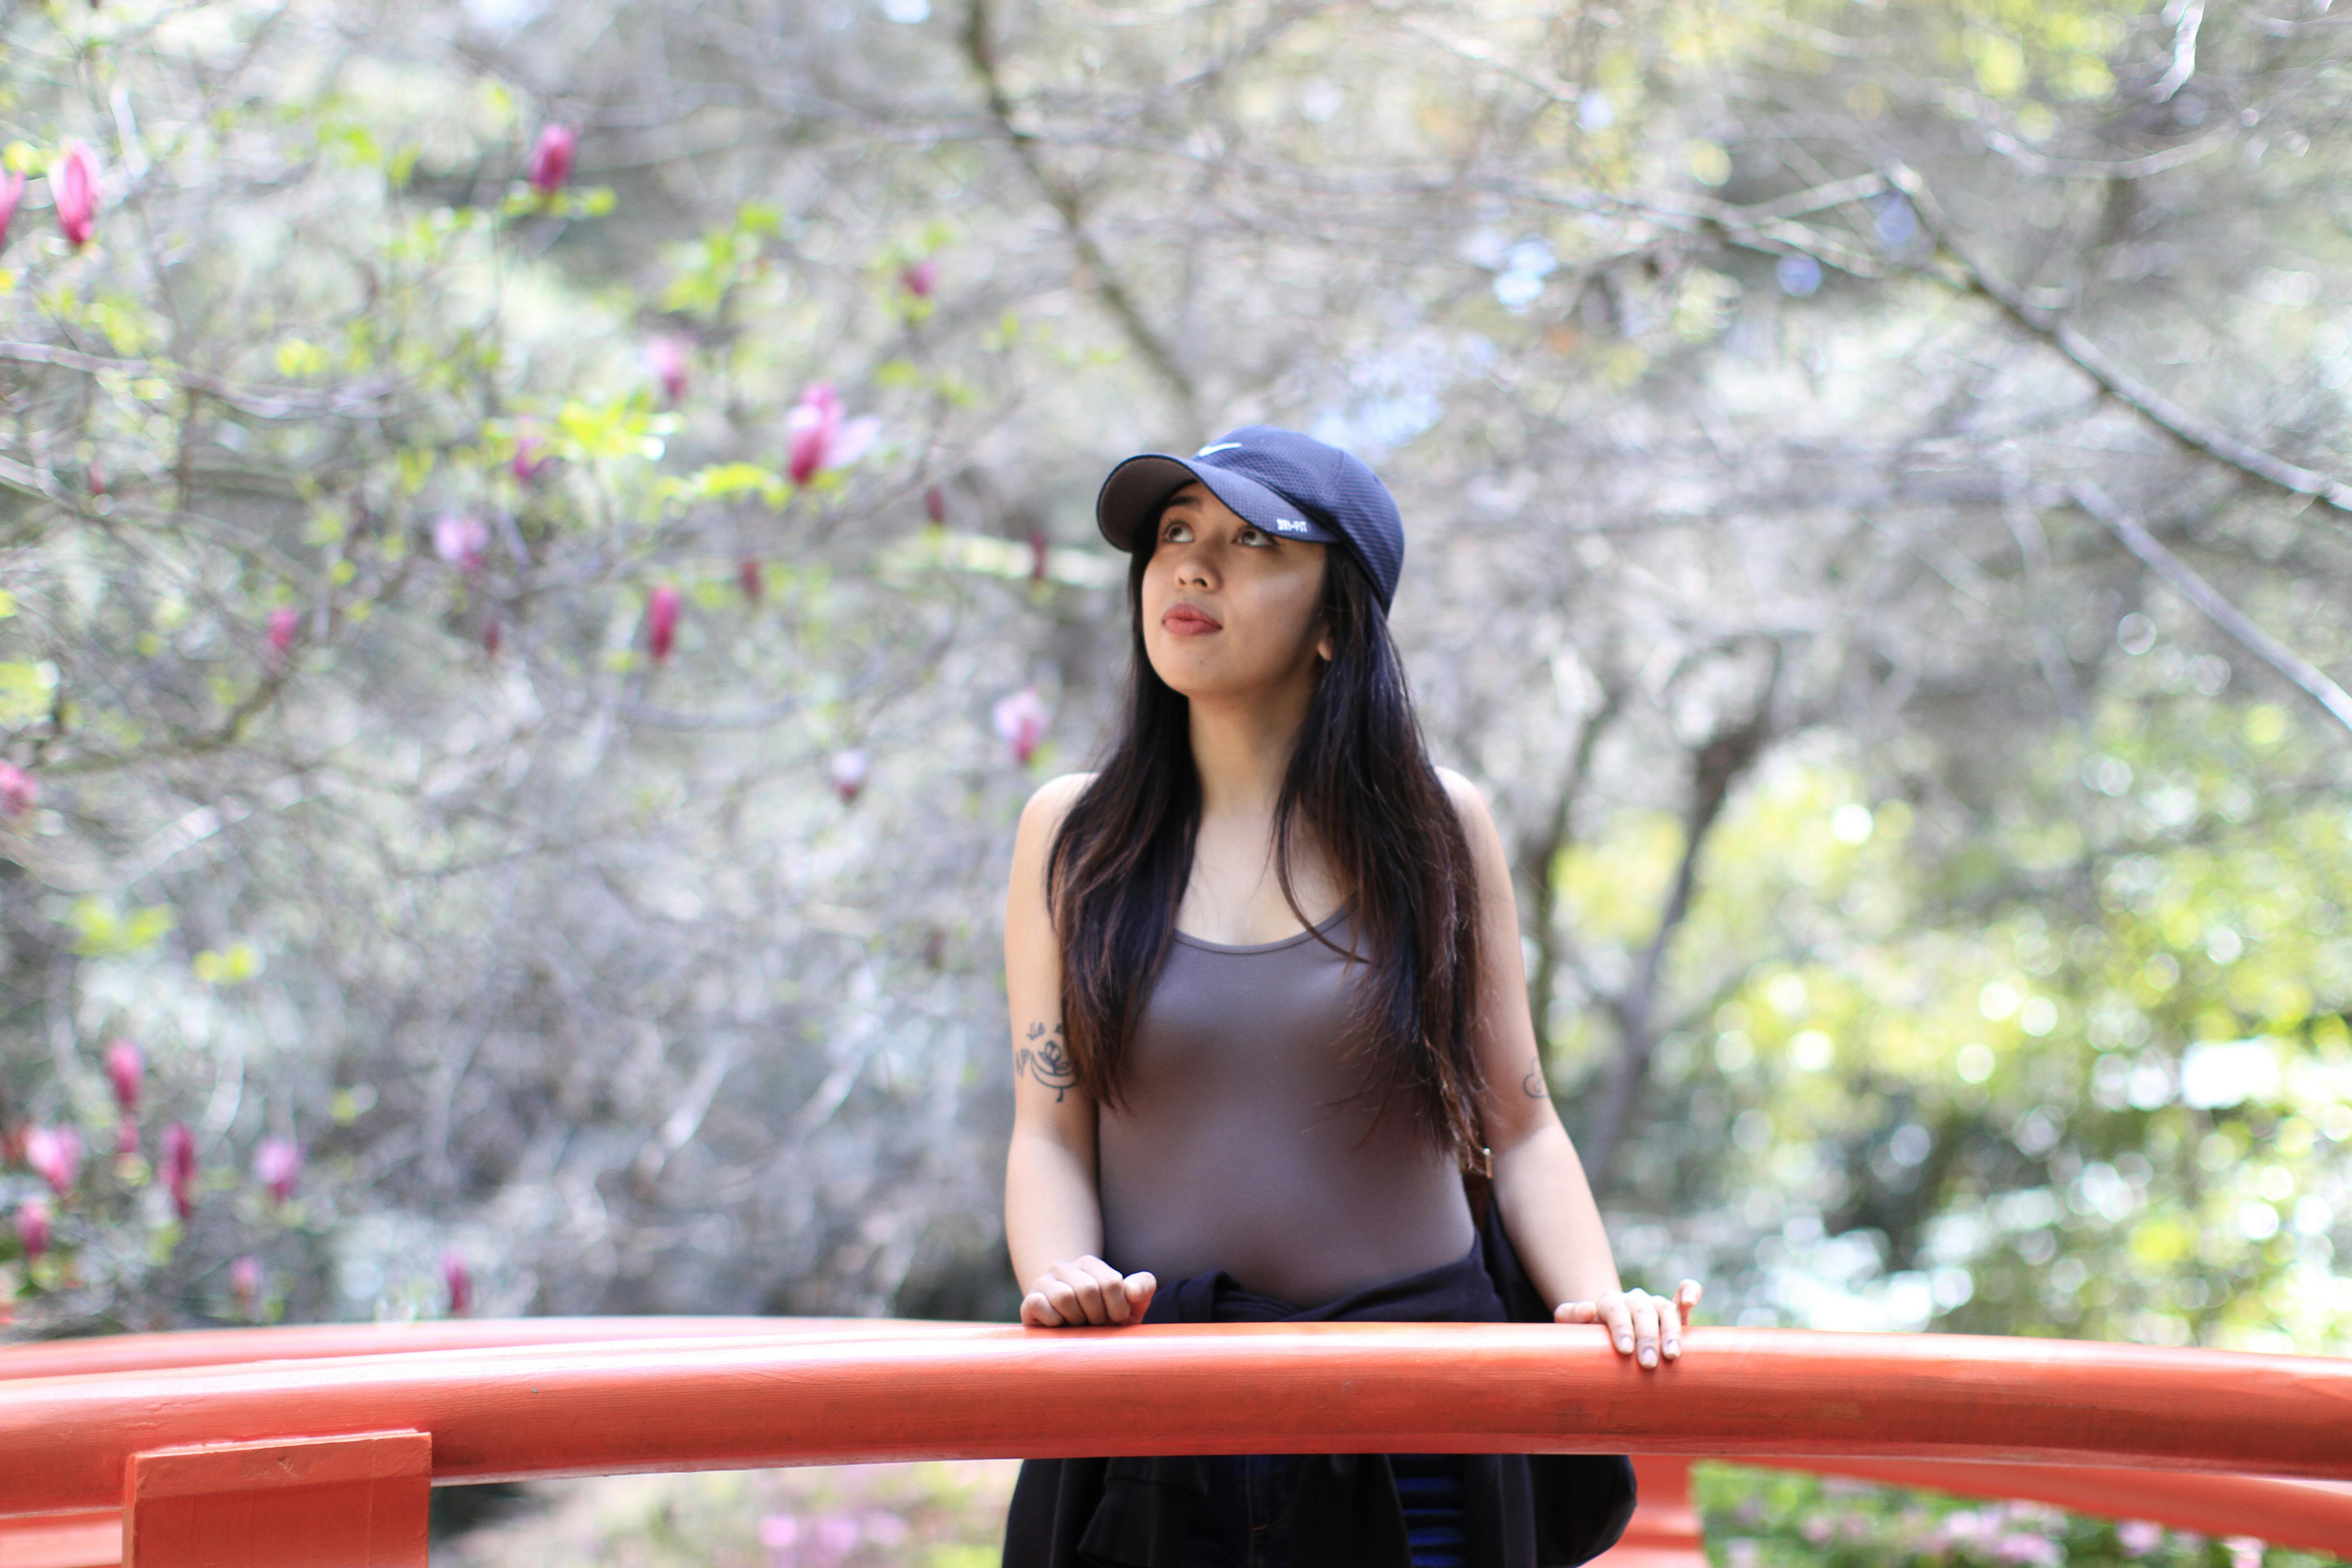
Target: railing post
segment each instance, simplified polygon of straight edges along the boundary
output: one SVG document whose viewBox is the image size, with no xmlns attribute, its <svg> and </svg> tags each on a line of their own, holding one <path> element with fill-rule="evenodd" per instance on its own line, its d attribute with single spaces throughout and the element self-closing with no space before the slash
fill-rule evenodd
<svg viewBox="0 0 2352 1568">
<path fill-rule="evenodd" d="M 1701 1523 L 1690 1493 L 1691 1459 L 1678 1456 L 1633 1456 L 1639 1499 L 1637 1509 L 1618 1543 L 1591 1564 L 1588 1568 L 1706 1568 Z"/>
<path fill-rule="evenodd" d="M 123 1510 L 123 1568 L 427 1568 L 431 1436 L 419 1430 L 169 1448 L 133 1453 L 126 1466 Z"/>
</svg>

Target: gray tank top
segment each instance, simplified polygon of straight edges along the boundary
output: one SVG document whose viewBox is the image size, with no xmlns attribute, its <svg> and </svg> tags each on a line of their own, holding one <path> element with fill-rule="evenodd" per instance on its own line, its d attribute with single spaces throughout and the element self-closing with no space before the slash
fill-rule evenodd
<svg viewBox="0 0 2352 1568">
<path fill-rule="evenodd" d="M 1363 1083 L 1363 1065 L 1341 1060 L 1341 1024 L 1350 988 L 1361 973 L 1344 957 L 1352 927 L 1344 908 L 1318 926 L 1343 952 L 1335 952 L 1307 931 L 1273 942 L 1235 947 L 1176 934 L 1129 1049 L 1124 1109 L 1098 1110 L 1099 1186 L 1107 1260 L 1123 1272 L 1151 1271 L 1165 1287 L 1193 1274 L 1223 1268 L 1244 1288 L 1309 1308 L 1374 1282 L 1456 1261 L 1471 1247 L 1475 1228 L 1454 1162 L 1415 1134 L 1412 1110 L 1400 1097 L 1367 1139 L 1374 1119 L 1370 1100 L 1349 1101 Z"/>
</svg>

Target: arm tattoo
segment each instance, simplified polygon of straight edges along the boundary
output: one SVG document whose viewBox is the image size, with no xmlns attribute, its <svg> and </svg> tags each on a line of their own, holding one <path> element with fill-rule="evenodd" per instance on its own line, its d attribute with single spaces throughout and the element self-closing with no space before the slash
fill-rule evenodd
<svg viewBox="0 0 2352 1568">
<path fill-rule="evenodd" d="M 1528 1069 L 1522 1082 L 1523 1092 L 1531 1100 L 1543 1100 L 1549 1098 L 1549 1089 L 1539 1060 Z"/>
<path fill-rule="evenodd" d="M 1062 1038 L 1061 1026 L 1057 1024 L 1050 1031 L 1043 1022 L 1032 1023 L 1026 1035 L 1030 1043 L 1017 1048 L 1016 1077 L 1025 1073 L 1041 1085 L 1055 1089 L 1056 1104 L 1063 1101 L 1068 1089 L 1076 1085 L 1077 1078 Z"/>
</svg>

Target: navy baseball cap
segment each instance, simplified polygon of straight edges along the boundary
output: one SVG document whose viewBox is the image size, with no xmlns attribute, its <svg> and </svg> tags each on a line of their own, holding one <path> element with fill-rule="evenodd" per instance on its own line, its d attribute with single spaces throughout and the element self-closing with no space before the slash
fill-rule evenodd
<svg viewBox="0 0 2352 1568">
<path fill-rule="evenodd" d="M 1391 604 L 1404 552 L 1402 520 L 1392 497 L 1369 467 L 1350 454 L 1296 431 L 1256 424 L 1229 432 L 1186 458 L 1153 453 L 1129 458 L 1111 469 L 1097 498 L 1097 524 L 1108 542 L 1128 552 L 1154 541 L 1160 510 L 1173 492 L 1198 479 L 1234 513 L 1276 537 L 1339 544 L 1351 550 L 1372 580 L 1384 614 Z"/>
</svg>

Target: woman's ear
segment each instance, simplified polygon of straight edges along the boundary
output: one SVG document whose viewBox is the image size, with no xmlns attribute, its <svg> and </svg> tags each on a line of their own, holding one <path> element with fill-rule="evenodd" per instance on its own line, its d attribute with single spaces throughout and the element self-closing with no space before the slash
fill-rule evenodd
<svg viewBox="0 0 2352 1568">
<path fill-rule="evenodd" d="M 1319 636 L 1317 645 L 1317 651 L 1320 658 L 1328 663 L 1335 657 L 1335 644 L 1331 635 L 1327 629 Z"/>
</svg>

